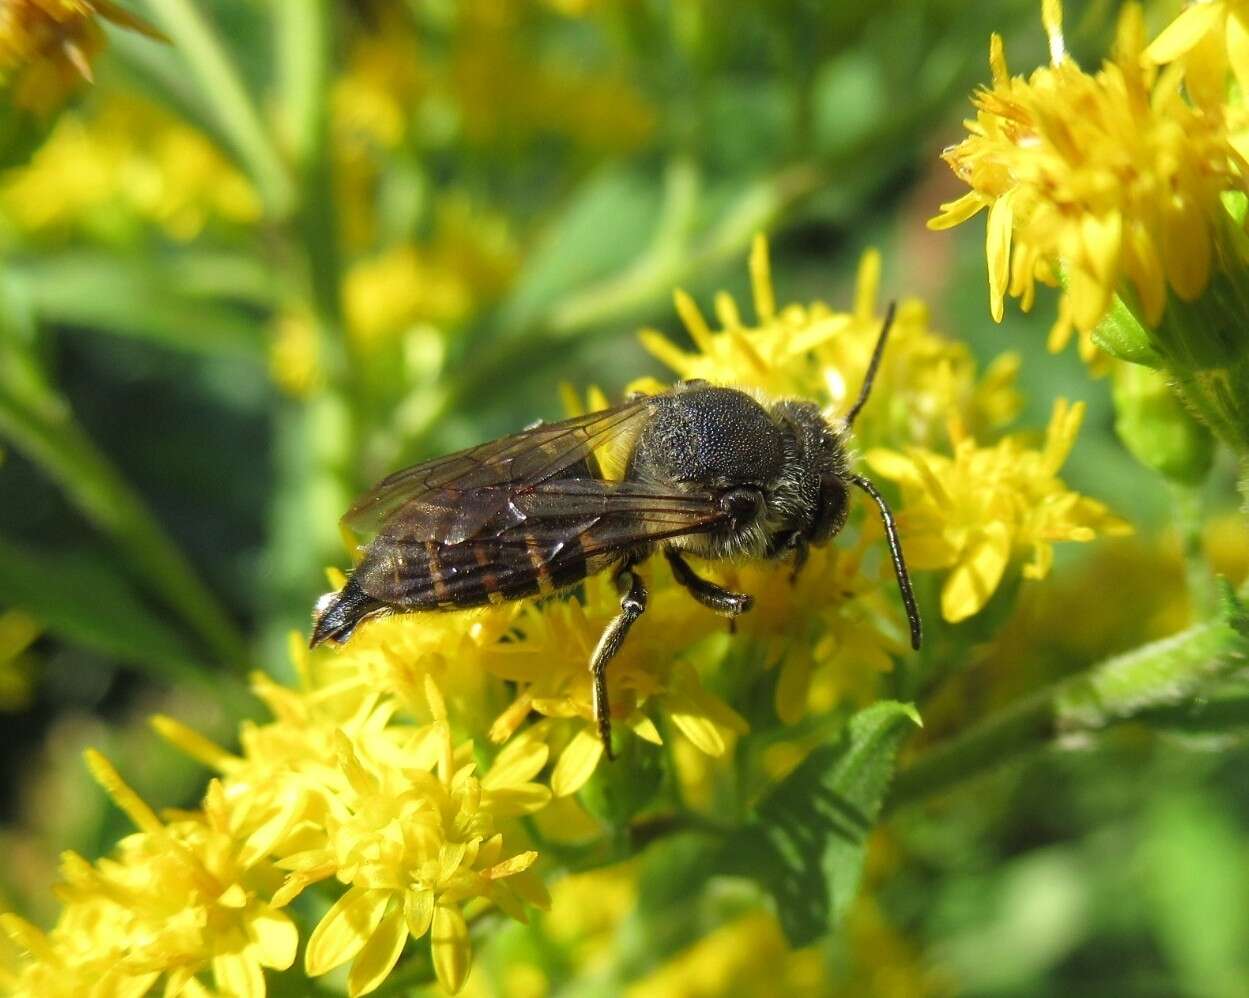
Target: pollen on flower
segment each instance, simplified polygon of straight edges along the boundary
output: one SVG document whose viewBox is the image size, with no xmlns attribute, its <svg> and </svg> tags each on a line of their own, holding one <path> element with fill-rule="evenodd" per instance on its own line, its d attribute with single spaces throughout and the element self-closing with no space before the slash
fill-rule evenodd
<svg viewBox="0 0 1249 998">
<path fill-rule="evenodd" d="M 991 446 L 981 447 L 955 423 L 950 428 L 952 455 L 921 448 L 869 450 L 865 459 L 876 473 L 901 485 L 903 505 L 899 520 L 909 563 L 915 569 L 949 570 L 940 595 L 943 618 L 956 623 L 980 612 L 1001 583 L 1009 565 L 1030 553 L 1032 558 L 1022 568 L 1023 577 L 1037 580 L 1049 574 L 1055 541 L 1091 541 L 1095 536 L 1129 533 L 1129 524 L 1110 513 L 1104 504 L 1069 490 L 1057 476 L 1073 445 L 1084 413 L 1084 405 L 1057 401 L 1041 450 L 1034 450 L 1019 438 L 1011 435 Z"/>
<path fill-rule="evenodd" d="M 1150 326 L 1159 323 L 1169 291 L 1185 302 L 1195 299 L 1207 286 L 1212 266 L 1214 226 L 1223 192 L 1245 190 L 1245 173 L 1224 106 L 1187 101 L 1172 74 L 1158 71 L 1144 59 L 1143 21 L 1138 5 L 1125 6 L 1118 25 L 1114 58 L 1090 75 L 1066 55 L 1061 40 L 1061 9 L 1057 2 L 1048 4 L 1046 20 L 1054 61 L 1026 78 L 1008 75 L 1000 38 L 994 36 L 991 48 L 992 83 L 975 95 L 976 118 L 966 123 L 969 136 L 944 154 L 952 169 L 972 190 L 944 206 L 929 226 L 951 228 L 988 208 L 986 242 L 991 312 L 1000 322 L 1005 296 L 1017 297 L 1024 311 L 1032 306 L 1036 283 L 1063 284 L 1065 303 L 1051 346 L 1065 343 L 1070 326 L 1086 335 L 1099 323 L 1116 293 L 1130 293 Z M 1191 11 L 1221 4 L 1196 4 Z"/>
</svg>

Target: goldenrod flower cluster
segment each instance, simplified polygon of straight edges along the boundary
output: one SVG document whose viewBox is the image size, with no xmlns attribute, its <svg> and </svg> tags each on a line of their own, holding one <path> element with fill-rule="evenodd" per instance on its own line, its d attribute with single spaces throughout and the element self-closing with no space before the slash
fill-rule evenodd
<svg viewBox="0 0 1249 998">
<path fill-rule="evenodd" d="M 91 769 L 139 830 L 95 866 L 73 856 L 65 863 L 62 918 L 47 936 L 11 916 L 4 927 L 29 956 L 9 982 L 14 994 L 64 994 L 90 980 L 99 995 L 140 995 L 162 979 L 168 994 L 203 993 L 210 976 L 218 993 L 264 995 L 264 970 L 291 967 L 301 939 L 304 973 L 314 978 L 346 966 L 348 994 L 363 995 L 382 985 L 412 945 L 428 946 L 437 978 L 449 992 L 464 986 L 471 964 L 470 923 L 492 908 L 523 920 L 526 906 L 549 903 L 532 829 L 554 842 L 602 832 L 573 799 L 595 775 L 604 752 L 594 727 L 587 660 L 620 599 L 608 577 L 594 577 L 576 595 L 455 613 L 402 615 L 370 621 L 342 650 L 307 652 L 292 639 L 300 689 L 257 678 L 254 688 L 274 719 L 241 727 L 238 754 L 222 749 L 169 718 L 156 718 L 157 730 L 216 773 L 199 810 L 161 821 L 98 755 Z M 1013 358 L 1000 359 L 980 378 L 969 352 L 931 330 L 923 304 L 904 300 L 876 390 L 858 425 L 868 467 L 900 485 L 899 524 L 914 569 L 943 573 L 941 608 L 946 620 L 961 621 L 981 609 L 1013 565 L 1037 579 L 1049 569 L 1051 544 L 1124 529 L 1102 505 L 1068 490 L 1056 476 L 1076 436 L 1083 409 L 1060 402 L 1041 451 L 1000 432 L 1017 410 Z M 731 645 L 754 670 L 778 667 L 774 710 L 781 724 L 878 696 L 876 681 L 906 644 L 896 593 L 873 510 L 793 578 L 789 564 L 714 567 L 717 580 L 758 598 L 728 641 L 723 620 L 697 604 L 654 564 L 640 567 L 651 588 L 650 607 L 607 672 L 618 737 L 671 747 L 683 773 L 697 773 L 690 757 L 722 758 L 750 724 L 713 680 Z M 716 298 L 717 329 L 683 291 L 675 299 L 693 349 L 651 330 L 642 342 L 681 377 L 703 377 L 762 393 L 812 398 L 837 418 L 856 398 L 881 327 L 877 304 L 880 257 L 865 255 L 851 312 L 821 303 L 778 305 L 765 240 L 757 238 L 750 259 L 753 319 L 725 294 Z M 786 952 L 771 916 L 743 920 L 704 943 L 712 950 L 736 951 L 742 938 L 764 939 L 796 992 L 819 990 L 819 961 Z M 724 975 L 771 973 L 770 959 L 725 962 Z M 676 963 L 652 979 L 656 987 L 685 974 Z M 604 468 L 619 467 L 619 455 L 603 454 Z M 793 751 L 773 761 L 792 768 Z M 589 406 L 607 402 L 592 389 Z"/>
<path fill-rule="evenodd" d="M 1225 212 L 1222 197 L 1247 192 L 1240 111 L 1227 98 L 1228 51 L 1234 68 L 1241 61 L 1242 13 L 1229 3 L 1195 3 L 1148 48 L 1139 5 L 1127 4 L 1119 20 L 1113 57 L 1091 74 L 1066 54 L 1059 0 L 1045 0 L 1043 12 L 1052 61 L 1026 78 L 1009 74 L 1001 38 L 994 34 L 990 47 L 991 85 L 975 94 L 976 118 L 966 123 L 969 136 L 944 154 L 949 165 L 972 190 L 943 207 L 929 225 L 946 229 L 987 208 L 986 250 L 992 315 L 1001 321 L 1004 296 L 1017 297 L 1025 311 L 1033 304 L 1036 282 L 1063 285 L 1063 297 L 1050 344 L 1061 348 L 1073 327 L 1086 337 L 1104 317 L 1115 295 L 1124 295 L 1148 326 L 1158 326 L 1170 294 L 1185 302 L 1198 298 L 1210 282 Z M 1184 59 L 1160 70 L 1157 63 Z"/>
<path fill-rule="evenodd" d="M 91 61 L 104 44 L 104 35 L 96 18 L 102 18 L 124 27 L 155 36 L 156 32 L 146 23 L 111 0 L 7 0 L 0 8 L 0 84 L 12 87 L 11 98 L 15 104 L 42 113 L 54 110 L 81 82 L 92 80 Z"/>
</svg>

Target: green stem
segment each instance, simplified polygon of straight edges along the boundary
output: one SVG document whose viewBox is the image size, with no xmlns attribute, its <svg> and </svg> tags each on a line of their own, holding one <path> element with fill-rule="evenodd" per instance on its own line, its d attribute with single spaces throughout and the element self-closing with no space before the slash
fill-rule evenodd
<svg viewBox="0 0 1249 998">
<path fill-rule="evenodd" d="M 153 16 L 184 57 L 188 68 L 211 107 L 220 133 L 226 137 L 233 151 L 256 185 L 269 215 L 276 219 L 284 218 L 294 206 L 294 188 L 287 170 L 270 139 L 257 108 L 249 95 L 238 70 L 213 28 L 192 0 L 148 0 Z"/>
<path fill-rule="evenodd" d="M 1220 617 L 1107 661 L 1034 694 L 989 717 L 961 735 L 928 751 L 898 774 L 890 803 L 891 808 L 915 803 L 950 788 L 1001 763 L 1042 748 L 1060 736 L 1095 731 L 1164 707 L 1182 703 L 1212 679 L 1244 666 L 1249 657 L 1249 620 L 1229 587 L 1222 586 Z"/>
</svg>

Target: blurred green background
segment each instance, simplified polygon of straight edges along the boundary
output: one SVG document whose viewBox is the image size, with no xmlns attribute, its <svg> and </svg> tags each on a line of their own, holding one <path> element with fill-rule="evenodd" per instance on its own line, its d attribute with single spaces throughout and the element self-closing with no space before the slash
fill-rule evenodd
<svg viewBox="0 0 1249 998">
<path fill-rule="evenodd" d="M 859 255 L 870 246 L 885 254 L 884 294 L 926 299 L 938 330 L 969 343 L 983 364 L 1007 349 L 1022 354 L 1023 427 L 1043 427 L 1055 396 L 1087 400 L 1090 416 L 1063 477 L 1137 525 L 1135 537 L 1062 553 L 1054 576 L 1022 593 L 1001 638 L 951 672 L 925 713 L 927 740 L 958 731 L 991 709 L 1100 658 L 1187 625 L 1192 609 L 1180 551 L 1204 544 L 1213 565 L 1239 582 L 1249 558 L 1228 464 L 1220 464 L 1202 496 L 1180 495 L 1133 461 L 1115 438 L 1108 383 L 1091 378 L 1074 352 L 1046 353 L 1053 297 L 995 327 L 988 314 L 981 224 L 931 234 L 923 222 L 960 189 L 937 156 L 958 137 L 972 87 L 987 78 L 988 31 L 1002 32 L 1016 72 L 1047 57 L 1033 0 L 534 3 L 208 0 L 135 4 L 177 40 L 178 11 L 198 11 L 240 72 L 234 78 L 112 26 L 92 85 L 48 116 L 6 108 L 0 181 L 0 700 L 6 734 L 0 797 L 0 903 L 44 924 L 55 914 L 50 888 L 61 848 L 98 856 L 126 829 L 82 771 L 81 747 L 98 744 L 150 801 L 193 803 L 203 774 L 160 744 L 145 722 L 158 709 L 229 742 L 240 714 L 257 713 L 242 689 L 251 668 L 289 679 L 288 633 L 304 631 L 327 566 L 347 564 L 335 522 L 354 493 L 397 466 L 561 414 L 559 384 L 598 385 L 614 398 L 628 381 L 659 370 L 634 337 L 643 325 L 681 336 L 669 296 L 678 285 L 706 304 L 720 287 L 746 297 L 746 252 L 756 230 L 769 234 L 779 299 L 849 304 Z M 891 817 L 868 871 L 883 930 L 841 933 L 821 947 L 837 989 L 852 994 L 1247 995 L 1249 987 L 1249 748 L 1215 703 L 1069 743 Z M 639 979 L 726 920 L 738 904 L 730 890 L 682 897 L 680 845 L 651 850 L 636 869 L 639 913 L 614 936 L 616 980 Z M 1070 2 L 1065 15 L 1072 54 L 1094 67 L 1105 50 L 1117 4 Z M 506 960 L 511 928 L 482 959 Z M 1149 6 L 1154 31 L 1178 4 Z M 568 993 L 594 993 L 569 967 Z"/>
</svg>

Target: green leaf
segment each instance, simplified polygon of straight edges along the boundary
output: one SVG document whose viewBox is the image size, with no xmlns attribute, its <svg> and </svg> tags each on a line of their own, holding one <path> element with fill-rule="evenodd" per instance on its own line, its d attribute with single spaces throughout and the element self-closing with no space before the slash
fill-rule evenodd
<svg viewBox="0 0 1249 998">
<path fill-rule="evenodd" d="M 193 655 L 177 632 L 164 623 L 137 596 L 126 579 L 111 568 L 103 558 L 87 554 L 58 554 L 34 551 L 0 537 L 0 604 L 19 607 L 35 616 L 46 629 L 68 640 L 144 668 L 161 679 L 205 680 L 214 670 Z"/>
<path fill-rule="evenodd" d="M 793 946 L 809 945 L 838 924 L 858 892 L 868 835 L 878 816 L 895 767 L 896 753 L 912 726 L 921 723 L 913 705 L 884 700 L 853 715 L 837 744 L 816 750 L 757 807 L 757 817 L 726 849 L 726 857 L 741 864 L 740 872 L 754 875 L 774 897 L 783 930 Z"/>
<path fill-rule="evenodd" d="M 258 314 L 221 302 L 220 297 L 244 299 L 260 305 L 272 294 L 272 278 L 260 264 L 248 258 L 219 255 L 185 254 L 168 260 L 128 259 L 98 252 L 73 252 L 10 265 L 9 274 L 17 293 L 25 295 L 34 314 L 43 321 L 86 327 L 149 340 L 179 349 L 202 353 L 237 355 L 263 362 L 267 338 Z"/>
</svg>

